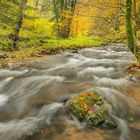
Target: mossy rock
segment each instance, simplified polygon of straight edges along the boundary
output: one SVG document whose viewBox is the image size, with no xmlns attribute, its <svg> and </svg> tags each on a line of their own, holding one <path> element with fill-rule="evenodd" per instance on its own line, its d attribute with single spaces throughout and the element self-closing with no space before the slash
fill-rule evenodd
<svg viewBox="0 0 140 140">
<path fill-rule="evenodd" d="M 75 116 L 78 120 L 82 122 L 86 122 L 88 126 L 93 127 L 97 127 L 112 128 L 116 128 L 117 126 L 115 122 L 111 119 L 109 113 L 109 109 L 112 107 L 111 104 L 107 103 L 107 101 L 105 100 L 99 95 L 95 93 L 83 93 L 81 94 L 76 96 L 71 99 L 67 102 L 67 108 L 70 113 Z"/>
</svg>

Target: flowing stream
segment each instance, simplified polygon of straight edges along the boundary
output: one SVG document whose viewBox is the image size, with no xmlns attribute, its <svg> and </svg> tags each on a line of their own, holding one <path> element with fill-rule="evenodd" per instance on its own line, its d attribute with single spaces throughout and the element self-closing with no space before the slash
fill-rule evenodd
<svg viewBox="0 0 140 140">
<path fill-rule="evenodd" d="M 97 48 L 90 48 L 84 49 L 71 53 L 67 52 L 53 56 L 47 56 L 19 67 L 12 67 L 8 69 L 0 69 L 0 140 L 94 140 L 140 140 L 140 79 L 131 75 L 126 72 L 126 68 L 135 63 L 134 57 L 128 50 L 124 44 L 113 44 Z M 117 123 L 118 127 L 115 129 L 87 128 L 84 123 L 80 123 L 79 121 L 66 111 L 65 106 L 66 101 L 73 96 L 80 93 L 86 92 L 89 91 L 96 91 L 113 105 L 112 116 Z"/>
</svg>

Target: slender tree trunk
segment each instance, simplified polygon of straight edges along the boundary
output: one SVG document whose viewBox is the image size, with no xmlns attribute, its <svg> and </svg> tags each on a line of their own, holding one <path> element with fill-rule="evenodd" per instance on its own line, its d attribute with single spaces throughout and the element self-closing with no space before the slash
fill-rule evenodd
<svg viewBox="0 0 140 140">
<path fill-rule="evenodd" d="M 117 13 L 115 17 L 115 30 L 118 31 L 120 30 L 120 23 L 119 19 L 120 15 L 120 11 L 121 1 L 119 0 L 117 2 L 118 7 L 117 8 Z"/>
<path fill-rule="evenodd" d="M 134 12 L 133 21 L 133 27 L 134 37 L 135 45 L 134 52 L 137 56 L 137 18 L 136 5 L 136 0 L 133 0 L 133 14 Z"/>
<path fill-rule="evenodd" d="M 69 38 L 70 34 L 71 25 L 75 9 L 76 1 L 77 0 L 53 0 L 52 3 L 53 1 L 54 11 L 55 17 L 57 30 L 58 36 L 58 37 L 63 38 Z M 69 18 L 65 16 L 67 15 L 65 14 L 69 14 Z"/>
<path fill-rule="evenodd" d="M 67 31 L 67 36 L 69 37 L 70 36 L 71 26 L 72 23 L 75 10 L 77 0 L 73 0 L 71 3 L 71 18 L 69 20 L 69 25 Z"/>
<path fill-rule="evenodd" d="M 135 43 L 135 42 L 133 30 L 132 21 L 132 0 L 126 0 L 126 30 L 127 34 L 128 46 L 132 53 L 135 54 L 136 57 L 135 51 L 135 46 L 136 48 Z"/>
<path fill-rule="evenodd" d="M 63 34 L 63 38 L 69 38 L 71 29 L 71 26 L 74 14 L 76 5 L 76 1 L 78 0 L 72 0 L 68 2 L 70 3 L 66 5 L 68 6 L 65 8 L 65 9 L 69 11 L 69 16 L 71 16 L 67 19 L 65 20 L 67 20 L 65 26 L 64 27 Z"/>
<path fill-rule="evenodd" d="M 139 3 L 138 10 L 138 29 L 140 29 L 140 5 Z"/>
<path fill-rule="evenodd" d="M 17 45 L 17 43 L 19 39 L 19 33 L 22 25 L 23 19 L 23 12 L 26 6 L 28 0 L 21 0 L 21 2 L 19 6 L 19 11 L 18 15 L 19 15 L 16 27 L 15 27 L 13 41 L 13 46 L 16 50 L 19 49 Z"/>
<path fill-rule="evenodd" d="M 55 26 L 57 27 L 55 27 L 57 31 L 57 35 L 60 39 L 61 35 L 61 34 L 59 22 L 60 15 L 58 9 L 57 0 L 53 0 L 52 3 L 53 1 L 53 9 L 55 17 Z"/>
<path fill-rule="evenodd" d="M 137 39 L 138 35 L 137 37 L 138 25 L 138 19 L 137 6 L 137 1 L 135 0 L 132 1 L 134 2 L 133 5 L 134 9 L 133 7 L 134 11 L 133 9 L 134 13 L 134 32 L 135 46 L 135 53 L 137 57 L 137 59 L 139 62 L 140 64 L 140 47 L 138 43 L 138 37 Z"/>
</svg>

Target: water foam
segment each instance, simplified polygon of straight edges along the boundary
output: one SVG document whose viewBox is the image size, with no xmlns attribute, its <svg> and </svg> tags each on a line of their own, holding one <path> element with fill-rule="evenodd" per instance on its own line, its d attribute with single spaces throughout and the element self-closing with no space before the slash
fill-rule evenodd
<svg viewBox="0 0 140 140">
<path fill-rule="evenodd" d="M 52 103 L 52 104 L 44 106 L 41 110 L 37 117 L 34 117 L 26 118 L 22 120 L 14 120 L 7 123 L 0 123 L 0 140 L 18 140 L 32 135 L 38 131 L 40 131 L 41 128 L 46 125 L 51 125 L 49 124 L 54 122 L 51 122 L 51 120 L 54 115 L 59 108 L 63 107 L 63 104 L 61 103 Z"/>
<path fill-rule="evenodd" d="M 0 94 L 0 106 L 4 106 L 2 105 L 6 104 L 7 100 L 8 102 L 8 97 L 2 94 Z"/>
</svg>

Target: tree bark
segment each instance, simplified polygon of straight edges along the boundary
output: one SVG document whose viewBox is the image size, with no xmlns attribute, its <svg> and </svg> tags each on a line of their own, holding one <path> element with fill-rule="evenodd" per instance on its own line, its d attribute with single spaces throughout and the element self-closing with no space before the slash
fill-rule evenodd
<svg viewBox="0 0 140 140">
<path fill-rule="evenodd" d="M 61 35 L 61 34 L 59 22 L 60 16 L 57 3 L 57 0 L 52 0 L 53 4 L 53 9 L 55 17 L 55 26 L 54 24 L 56 31 L 57 29 L 57 37 L 59 37 L 60 39 Z"/>
<path fill-rule="evenodd" d="M 116 31 L 120 31 L 120 23 L 119 19 L 120 17 L 120 13 L 121 1 L 119 0 L 117 2 L 118 7 L 117 5 L 117 13 L 115 17 L 115 29 Z"/>
<path fill-rule="evenodd" d="M 76 4 L 76 0 L 53 0 L 54 11 L 55 17 L 56 22 L 57 32 L 58 37 L 63 38 L 69 38 L 70 34 L 71 25 L 75 9 Z M 65 17 L 66 12 L 68 15 L 69 13 L 69 18 Z"/>
<path fill-rule="evenodd" d="M 132 21 L 132 0 L 126 0 L 126 30 L 127 34 L 128 46 L 132 53 L 136 55 L 135 52 L 135 42 L 133 30 Z"/>
<path fill-rule="evenodd" d="M 14 49 L 18 50 L 19 48 L 17 44 L 17 43 L 19 39 L 19 33 L 21 29 L 23 20 L 23 13 L 25 8 L 28 1 L 29 0 L 21 0 L 21 2 L 19 6 L 18 19 L 14 32 L 13 37 L 13 45 Z"/>
</svg>

